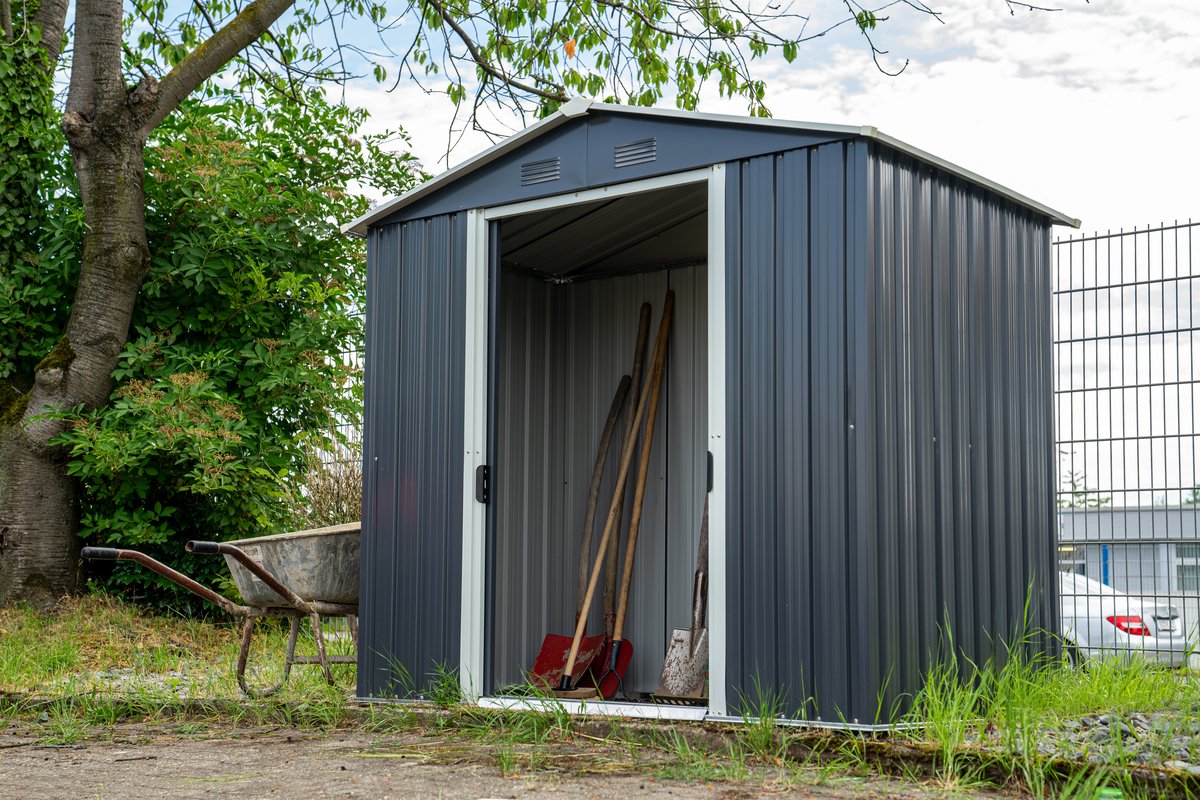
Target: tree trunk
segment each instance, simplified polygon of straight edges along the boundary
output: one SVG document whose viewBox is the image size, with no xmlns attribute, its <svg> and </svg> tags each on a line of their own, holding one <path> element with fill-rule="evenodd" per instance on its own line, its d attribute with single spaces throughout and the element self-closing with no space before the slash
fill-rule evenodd
<svg viewBox="0 0 1200 800">
<path fill-rule="evenodd" d="M 81 260 L 81 272 L 66 333 L 56 348 L 38 366 L 20 418 L 0 429 L 0 606 L 23 602 L 45 608 L 80 587 L 78 555 L 79 487 L 66 473 L 67 452 L 49 443 L 68 423 L 43 416 L 48 412 L 80 406 L 91 409 L 107 402 L 112 388 L 112 373 L 125 342 L 138 292 L 150 266 L 144 219 L 144 138 L 122 93 L 121 101 L 88 115 L 67 111 L 63 121 L 80 185 L 87 228 Z"/>
</svg>

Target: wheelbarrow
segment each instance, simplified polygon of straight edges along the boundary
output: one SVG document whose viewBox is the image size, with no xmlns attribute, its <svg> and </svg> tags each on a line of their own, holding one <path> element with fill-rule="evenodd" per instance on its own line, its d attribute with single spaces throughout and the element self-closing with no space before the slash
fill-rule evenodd
<svg viewBox="0 0 1200 800">
<path fill-rule="evenodd" d="M 355 655 L 327 655 L 321 619 L 344 616 L 356 648 L 357 635 L 360 523 L 354 523 L 231 542 L 189 541 L 185 546 L 187 553 L 223 555 L 246 605 L 238 604 L 172 568 L 139 551 L 101 547 L 84 547 L 81 556 L 93 560 L 131 560 L 214 604 L 230 614 L 243 619 L 241 644 L 236 669 L 238 685 L 248 697 L 267 697 L 278 691 L 287 680 L 293 664 L 319 664 L 327 683 L 334 685 L 330 664 L 356 662 Z M 255 625 L 262 618 L 288 619 L 290 626 L 282 677 L 277 684 L 261 689 L 251 689 L 245 676 Z M 315 642 L 316 656 L 295 654 L 300 625 L 303 618 L 310 620 Z"/>
</svg>

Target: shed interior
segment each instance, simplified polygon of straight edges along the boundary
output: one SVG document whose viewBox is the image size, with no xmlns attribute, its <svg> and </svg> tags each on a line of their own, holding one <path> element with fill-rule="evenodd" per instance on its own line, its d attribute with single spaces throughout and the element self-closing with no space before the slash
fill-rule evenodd
<svg viewBox="0 0 1200 800">
<path fill-rule="evenodd" d="M 672 629 L 690 625 L 693 577 L 707 482 L 707 185 L 698 183 L 539 211 L 501 219 L 494 413 L 493 501 L 489 508 L 491 595 L 485 693 L 502 694 L 510 687 L 523 685 L 546 633 L 570 636 L 574 628 L 579 551 L 588 489 L 606 417 L 621 376 L 631 371 L 641 305 L 651 304 L 645 381 L 667 289 L 675 290 L 675 303 L 627 613 L 625 639 L 633 645 L 633 658 L 624 681 L 625 691 L 635 698 L 654 691 Z M 611 444 L 596 514 L 590 568 L 613 494 L 622 441 L 624 415 Z M 618 551 L 618 566 L 624 559 L 640 443 L 631 466 Z M 589 615 L 588 635 L 603 632 L 603 573 Z"/>
</svg>

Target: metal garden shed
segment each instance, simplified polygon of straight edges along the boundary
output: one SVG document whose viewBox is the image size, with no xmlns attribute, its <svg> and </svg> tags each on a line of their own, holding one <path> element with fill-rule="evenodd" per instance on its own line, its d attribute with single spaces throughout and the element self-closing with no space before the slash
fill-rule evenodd
<svg viewBox="0 0 1200 800">
<path fill-rule="evenodd" d="M 709 701 L 698 709 L 639 703 L 587 703 L 584 710 L 667 716 L 732 716 L 760 685 L 783 695 L 786 717 L 827 724 L 878 725 L 916 689 L 948 628 L 964 654 L 981 661 L 1023 625 L 1056 629 L 1051 347 L 1050 227 L 1079 221 L 872 129 L 603 105 L 578 99 L 533 126 L 345 226 L 368 239 L 365 464 L 358 692 L 374 698 L 419 692 L 437 669 L 456 669 L 465 695 L 482 704 L 509 704 L 545 633 L 572 629 L 577 531 L 605 411 L 632 349 L 639 306 L 649 300 L 658 314 L 666 288 L 675 290 L 674 325 L 629 613 L 635 657 L 624 685 L 635 696 L 653 689 L 672 627 L 688 627 L 695 549 L 706 492 L 710 510 Z"/>
</svg>

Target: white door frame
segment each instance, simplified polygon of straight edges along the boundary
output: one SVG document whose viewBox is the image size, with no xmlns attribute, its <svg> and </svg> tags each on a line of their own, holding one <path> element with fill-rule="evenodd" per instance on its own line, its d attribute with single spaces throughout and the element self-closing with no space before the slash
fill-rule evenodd
<svg viewBox="0 0 1200 800">
<path fill-rule="evenodd" d="M 493 455 L 487 453 L 487 374 L 489 269 L 488 222 L 512 216 L 688 184 L 706 183 L 708 191 L 707 309 L 708 313 L 708 448 L 713 457 L 714 485 L 709 497 L 709 541 L 708 623 L 710 647 L 710 695 L 707 713 L 711 716 L 726 716 L 726 539 L 725 434 L 726 430 L 725 317 L 725 165 L 718 165 L 674 174 L 510 204 L 468 211 L 466 248 L 463 503 L 460 665 L 460 683 L 464 698 L 479 702 L 485 660 L 486 508 L 476 501 L 476 468 Z M 684 707 L 661 707 L 661 717 L 694 716 L 697 710 Z"/>
</svg>

